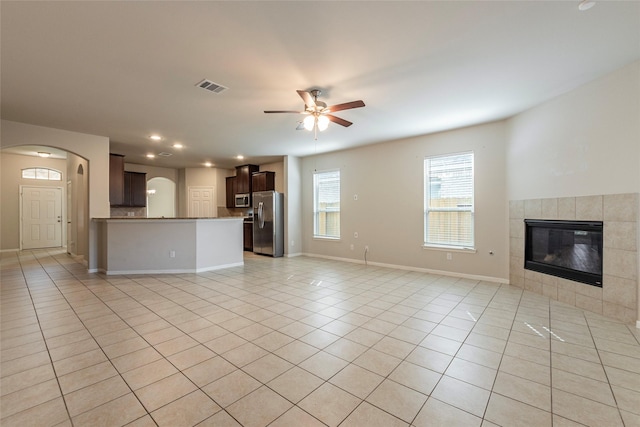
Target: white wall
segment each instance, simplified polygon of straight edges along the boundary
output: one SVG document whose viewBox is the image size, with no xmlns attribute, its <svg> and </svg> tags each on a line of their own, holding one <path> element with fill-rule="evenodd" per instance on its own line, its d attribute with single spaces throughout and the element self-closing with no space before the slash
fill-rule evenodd
<svg viewBox="0 0 640 427">
<path fill-rule="evenodd" d="M 446 272 L 477 277 L 481 276 L 504 281 L 508 280 L 508 209 L 505 178 L 505 125 L 503 121 L 453 131 L 417 137 L 304 158 L 302 170 L 302 202 L 303 252 L 312 254 L 363 260 L 365 244 L 369 246 L 368 261 L 379 263 Z M 452 252 L 452 261 L 446 260 L 446 251 L 423 248 L 424 181 L 424 160 L 426 156 L 473 151 L 475 156 L 475 237 L 477 253 Z M 315 169 L 319 171 L 338 168 L 341 172 L 341 240 L 337 242 L 313 239 L 313 223 L 312 176 Z M 354 232 L 358 232 L 359 237 L 354 239 Z M 355 250 L 349 250 L 352 243 Z"/>
<path fill-rule="evenodd" d="M 299 158 L 292 156 L 285 156 L 283 164 L 283 172 L 282 174 L 285 211 L 285 232 L 284 238 L 285 240 L 284 251 L 287 256 L 294 256 L 302 253 L 302 188 L 301 183 L 302 167 L 302 163 Z M 276 178 L 279 176 L 276 171 Z M 278 188 L 276 181 L 276 189 Z"/>
<path fill-rule="evenodd" d="M 640 60 L 630 65 L 514 117 L 507 122 L 507 155 L 508 196 L 509 200 L 629 193 L 640 191 Z"/>
<path fill-rule="evenodd" d="M 222 169 L 216 168 L 216 182 L 218 183 L 217 200 L 217 207 L 226 207 L 226 177 L 235 176 L 235 170 L 227 169 Z"/>
<path fill-rule="evenodd" d="M 159 177 L 167 178 L 177 184 L 178 178 L 178 169 L 154 166 L 144 165 L 129 163 L 125 163 L 124 170 L 130 172 L 135 172 L 146 173 L 146 177 L 147 181 L 152 178 Z"/>
<path fill-rule="evenodd" d="M 85 258 L 91 271 L 97 267 L 97 227 L 88 221 L 88 218 L 99 217 L 108 217 L 110 213 L 108 188 L 109 182 L 109 141 L 107 137 L 98 136 L 2 120 L 0 132 L 1 136 L 0 143 L 1 148 L 26 145 L 44 145 L 62 149 L 82 157 L 88 161 L 88 184 L 88 211 L 86 216 L 89 232 L 86 241 L 87 253 Z"/>
<path fill-rule="evenodd" d="M 70 232 L 70 240 L 67 244 L 67 251 L 75 256 L 81 256 L 85 257 L 88 253 L 88 235 L 90 227 L 88 211 L 89 211 L 89 196 L 88 192 L 89 172 L 89 168 L 87 160 L 72 153 L 68 153 L 66 164 L 68 181 L 71 181 L 70 214 L 69 218 L 71 222 L 69 226 Z"/>
</svg>

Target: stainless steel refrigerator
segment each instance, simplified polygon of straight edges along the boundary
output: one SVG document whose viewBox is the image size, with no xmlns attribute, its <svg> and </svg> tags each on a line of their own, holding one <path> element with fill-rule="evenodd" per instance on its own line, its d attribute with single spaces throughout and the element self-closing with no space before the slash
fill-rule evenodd
<svg viewBox="0 0 640 427">
<path fill-rule="evenodd" d="M 253 252 L 257 254 L 270 255 L 268 256 L 279 257 L 283 256 L 284 248 L 284 221 L 283 217 L 284 207 L 283 195 L 275 191 L 253 192 Z"/>
</svg>

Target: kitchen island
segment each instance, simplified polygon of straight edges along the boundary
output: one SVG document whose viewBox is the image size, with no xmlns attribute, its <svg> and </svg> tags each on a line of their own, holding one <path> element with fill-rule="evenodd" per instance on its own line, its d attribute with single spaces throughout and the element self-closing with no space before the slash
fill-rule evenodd
<svg viewBox="0 0 640 427">
<path fill-rule="evenodd" d="M 159 218 L 125 217 L 123 218 L 93 218 L 97 225 L 98 241 L 98 271 L 111 275 L 134 274 L 182 273 L 196 273 L 243 265 L 243 217 L 215 218 Z"/>
</svg>

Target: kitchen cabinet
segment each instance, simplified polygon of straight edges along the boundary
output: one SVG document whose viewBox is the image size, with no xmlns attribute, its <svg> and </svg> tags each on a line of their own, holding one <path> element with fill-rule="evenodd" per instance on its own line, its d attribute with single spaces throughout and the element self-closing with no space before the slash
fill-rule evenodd
<svg viewBox="0 0 640 427">
<path fill-rule="evenodd" d="M 116 154 L 110 154 L 109 163 L 109 201 L 111 206 L 119 206 L 123 204 L 124 200 L 124 156 Z"/>
<path fill-rule="evenodd" d="M 252 192 L 267 191 L 275 191 L 275 172 L 269 171 L 263 171 L 259 172 L 253 173 L 252 178 Z"/>
<path fill-rule="evenodd" d="M 251 180 L 253 172 L 258 172 L 259 168 L 257 165 L 248 165 L 250 164 L 236 167 L 236 190 L 235 194 L 243 194 L 252 192 L 252 184 Z"/>
<path fill-rule="evenodd" d="M 251 222 L 247 222 L 245 221 L 243 225 L 243 241 L 244 251 L 253 251 L 253 223 Z"/>
<path fill-rule="evenodd" d="M 226 177 L 226 208 L 235 208 L 235 201 L 236 187 L 237 189 L 236 182 L 236 176 L 231 177 Z"/>
<path fill-rule="evenodd" d="M 123 176 L 124 178 L 124 198 L 122 206 L 139 207 L 146 207 L 146 173 L 130 172 L 124 172 Z"/>
<path fill-rule="evenodd" d="M 146 190 L 146 174 L 135 172 L 124 172 L 124 156 L 110 153 L 109 162 L 109 201 L 111 206 L 118 207 L 122 206 L 127 207 L 146 207 L 146 201 L 147 197 Z"/>
</svg>

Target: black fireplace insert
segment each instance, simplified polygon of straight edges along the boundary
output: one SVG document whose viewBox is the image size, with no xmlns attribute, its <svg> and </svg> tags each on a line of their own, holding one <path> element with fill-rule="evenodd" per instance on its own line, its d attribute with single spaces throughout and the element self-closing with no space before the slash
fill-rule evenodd
<svg viewBox="0 0 640 427">
<path fill-rule="evenodd" d="M 570 221 L 525 219 L 525 269 L 531 270 L 595 286 L 602 287 L 603 243 L 603 223 L 599 221 Z"/>
</svg>

